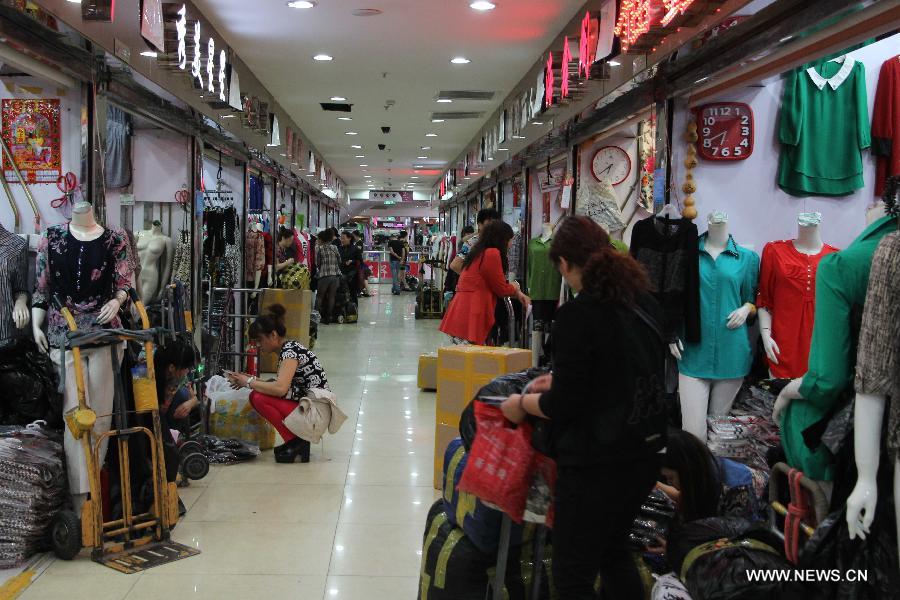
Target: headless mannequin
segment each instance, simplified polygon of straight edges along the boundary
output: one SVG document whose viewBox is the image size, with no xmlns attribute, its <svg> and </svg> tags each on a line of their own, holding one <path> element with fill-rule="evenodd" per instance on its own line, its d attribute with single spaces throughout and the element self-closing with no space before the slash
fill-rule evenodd
<svg viewBox="0 0 900 600">
<path fill-rule="evenodd" d="M 731 379 L 700 379 L 679 373 L 679 390 L 682 400 L 682 428 L 705 442 L 707 438 L 707 428 L 706 419 L 707 415 L 723 416 L 729 413 L 733 402 L 743 382 L 743 378 Z M 714 212 L 708 216 L 708 233 L 704 248 L 715 262 L 726 249 L 729 242 L 728 215 L 724 213 Z M 751 306 L 745 305 L 732 311 L 729 315 L 727 325 L 728 329 L 736 329 L 744 325 L 752 310 Z M 683 344 L 680 340 L 670 345 L 670 351 L 678 360 L 682 359 Z"/>
<path fill-rule="evenodd" d="M 140 285 L 142 302 L 149 305 L 159 301 L 166 284 L 171 281 L 172 263 L 174 256 L 174 244 L 170 237 L 163 235 L 160 221 L 154 221 L 150 230 L 142 231 L 137 234 L 137 249 L 141 264 Z"/>
<path fill-rule="evenodd" d="M 27 304 L 28 300 L 28 294 L 20 292 L 14 299 L 14 306 L 12 312 L 12 319 L 17 329 L 24 329 L 29 323 L 30 316 Z M 0 225 L 0 244 L 17 236 Z M 27 245 L 25 250 L 27 253 Z"/>
<path fill-rule="evenodd" d="M 554 228 L 553 224 L 547 222 L 542 224 L 541 241 L 546 244 L 552 239 Z"/>
<path fill-rule="evenodd" d="M 797 251 L 803 254 L 814 256 L 820 253 L 824 246 L 819 226 L 821 219 L 821 213 L 801 213 L 798 218 L 798 237 L 793 241 L 793 245 Z M 778 364 L 778 356 L 781 352 L 776 341 L 772 336 L 772 316 L 767 308 L 759 308 L 758 315 L 762 342 L 767 356 L 774 364 Z"/>
<path fill-rule="evenodd" d="M 83 242 L 92 241 L 100 237 L 106 230 L 96 222 L 91 203 L 81 202 L 74 206 L 72 219 L 69 225 L 69 231 L 76 239 Z M 49 344 L 43 329 L 46 317 L 46 310 L 33 307 L 31 312 L 33 336 L 38 347 L 45 353 L 49 350 Z M 117 315 L 120 308 L 127 296 L 122 293 L 109 300 L 101 309 L 97 318 L 98 324 L 105 324 L 109 322 Z"/>
</svg>

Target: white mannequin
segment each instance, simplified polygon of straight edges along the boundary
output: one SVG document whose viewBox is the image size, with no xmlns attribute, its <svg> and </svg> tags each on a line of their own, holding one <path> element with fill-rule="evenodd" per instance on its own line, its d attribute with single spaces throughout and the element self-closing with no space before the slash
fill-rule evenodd
<svg viewBox="0 0 900 600">
<path fill-rule="evenodd" d="M 12 314 L 13 321 L 17 329 L 24 329 L 29 322 L 30 316 L 27 304 L 29 296 L 25 293 L 19 293 L 15 299 Z M 15 236 L 7 230 L 0 223 L 0 240 Z"/>
<path fill-rule="evenodd" d="M 541 241 L 546 244 L 553 237 L 554 227 L 552 223 L 547 222 L 542 224 L 542 228 Z"/>
<path fill-rule="evenodd" d="M 810 213 L 799 213 L 798 218 L 798 237 L 793 241 L 793 245 L 797 251 L 803 254 L 814 256 L 820 253 L 824 246 L 819 226 L 821 222 L 822 214 L 817 212 Z M 762 342 L 766 353 L 771 362 L 779 365 L 778 358 L 781 352 L 776 340 L 771 336 L 772 326 L 772 316 L 767 308 L 759 308 L 758 312 L 759 324 Z"/>
<path fill-rule="evenodd" d="M 679 373 L 679 391 L 681 396 L 682 414 L 682 428 L 705 442 L 707 438 L 707 428 L 706 419 L 707 415 L 727 415 L 742 384 L 744 378 L 728 379 L 700 379 Z M 715 211 L 708 216 L 708 233 L 705 245 L 706 252 L 715 260 L 726 250 L 729 240 L 728 217 L 726 213 Z M 751 305 L 745 304 L 729 313 L 727 325 L 728 329 L 736 329 L 744 325 L 752 310 Z M 670 351 L 678 360 L 682 359 L 683 344 L 680 340 L 670 345 Z"/>
<path fill-rule="evenodd" d="M 92 241 L 100 237 L 106 230 L 96 222 L 91 203 L 81 202 L 74 206 L 72 219 L 69 225 L 69 232 L 80 241 Z M 46 317 L 46 310 L 39 308 L 32 308 L 31 314 L 32 318 L 32 330 L 35 341 L 39 348 L 46 354 L 49 349 L 49 343 L 43 331 L 43 327 Z M 124 292 L 120 292 L 106 303 L 101 309 L 97 318 L 98 324 L 105 324 L 109 322 L 117 315 L 121 305 L 127 297 Z"/>
<path fill-rule="evenodd" d="M 136 237 L 137 250 L 141 263 L 140 285 L 142 301 L 146 304 L 151 304 L 159 301 L 166 284 L 171 281 L 172 264 L 174 257 L 174 244 L 170 237 L 163 235 L 160 221 L 154 221 L 150 230 L 140 231 Z"/>
</svg>

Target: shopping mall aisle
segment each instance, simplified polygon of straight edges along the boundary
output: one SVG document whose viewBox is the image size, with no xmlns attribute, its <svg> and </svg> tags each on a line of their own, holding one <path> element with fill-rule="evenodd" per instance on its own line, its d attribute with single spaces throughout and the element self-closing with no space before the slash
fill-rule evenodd
<svg viewBox="0 0 900 600">
<path fill-rule="evenodd" d="M 181 491 L 189 512 L 173 533 L 175 540 L 202 548 L 202 555 L 132 576 L 123 575 L 81 557 L 73 562 L 55 562 L 22 594 L 22 599 L 148 599 L 171 598 L 299 600 L 326 598 L 344 600 L 415 599 L 425 514 L 438 494 L 431 488 L 434 427 L 434 394 L 420 392 L 416 387 L 417 356 L 438 346 L 437 321 L 415 321 L 413 294 L 392 297 L 387 286 L 379 286 L 376 297 L 361 299 L 359 324 L 322 326 L 316 349 L 341 406 L 350 417 L 338 435 L 326 437 L 325 452 L 315 447 L 311 464 L 275 464 L 271 451 L 247 464 L 216 468 L 206 478 Z"/>
</svg>

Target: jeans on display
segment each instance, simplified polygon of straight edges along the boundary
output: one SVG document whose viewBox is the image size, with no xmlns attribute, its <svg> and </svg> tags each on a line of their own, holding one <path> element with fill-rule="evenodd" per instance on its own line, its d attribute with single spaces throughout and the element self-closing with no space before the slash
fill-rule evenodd
<svg viewBox="0 0 900 600">
<path fill-rule="evenodd" d="M 603 580 L 600 598 L 610 600 L 644 600 L 643 585 L 631 552 L 628 548 L 628 536 L 641 504 L 655 485 L 659 475 L 660 464 L 658 456 L 648 458 L 615 464 L 572 467 L 559 467 L 555 493 L 555 520 L 553 532 L 553 576 L 559 597 L 568 600 L 595 599 L 594 586 L 598 572 Z"/>
<path fill-rule="evenodd" d="M 283 420 L 297 408 L 298 402 L 289 399 L 270 396 L 254 391 L 250 393 L 249 402 L 254 409 L 273 426 L 285 442 L 293 440 L 296 436 L 284 425 Z"/>
<path fill-rule="evenodd" d="M 316 302 L 316 307 L 320 314 L 323 323 L 333 322 L 333 311 L 338 290 L 340 286 L 341 275 L 336 276 L 327 276 L 319 279 Z"/>
<path fill-rule="evenodd" d="M 392 294 L 399 294 L 401 291 L 400 283 L 401 271 L 401 265 L 400 261 L 390 260 L 390 265 L 392 280 Z"/>
</svg>

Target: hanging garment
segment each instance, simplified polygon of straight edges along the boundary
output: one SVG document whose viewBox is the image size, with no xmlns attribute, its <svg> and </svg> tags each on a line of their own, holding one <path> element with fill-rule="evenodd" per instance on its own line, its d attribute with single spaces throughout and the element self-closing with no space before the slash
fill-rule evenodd
<svg viewBox="0 0 900 600">
<path fill-rule="evenodd" d="M 127 238 L 122 230 L 106 229 L 96 240 L 80 241 L 71 234 L 66 223 L 49 227 L 42 235 L 38 248 L 36 286 L 33 298 L 33 306 L 48 311 L 48 340 L 51 346 L 57 348 L 66 346 L 68 328 L 64 319 L 51 301 L 51 296 L 58 296 L 73 315 L 81 332 L 94 331 L 100 328 L 116 328 L 122 326 L 118 316 L 108 323 L 101 326 L 95 323 L 101 309 L 119 291 L 126 291 L 132 287 L 133 273 L 127 251 Z"/>
<path fill-rule="evenodd" d="M 175 249 L 175 254 L 173 262 L 173 282 L 179 282 L 185 287 L 185 297 L 190 297 L 191 269 L 191 244 L 188 236 L 183 233 L 180 240 Z"/>
<path fill-rule="evenodd" d="M 0 343 L 9 342 L 22 336 L 23 332 L 32 330 L 28 327 L 22 330 L 17 328 L 13 320 L 13 312 L 16 298 L 21 294 L 28 294 L 26 279 L 28 274 L 27 261 L 28 244 L 24 239 L 5 230 L 0 227 Z"/>
<path fill-rule="evenodd" d="M 900 233 L 894 231 L 883 238 L 874 255 L 868 284 L 859 342 L 855 384 L 857 394 L 867 394 L 888 397 L 890 404 L 888 414 L 887 447 L 894 461 L 900 459 Z"/>
<path fill-rule="evenodd" d="M 782 443 L 790 465 L 801 470 L 810 478 L 820 480 L 832 480 L 831 453 L 819 443 L 810 449 L 804 436 L 805 430 L 823 420 L 844 397 L 853 382 L 856 357 L 853 350 L 858 333 L 853 323 L 853 314 L 864 305 L 872 259 L 878 244 L 889 233 L 897 231 L 897 220 L 892 217 L 885 217 L 870 225 L 848 248 L 825 257 L 820 261 L 817 277 L 816 313 L 809 359 L 809 367 L 799 391 L 802 397 L 791 402 L 785 410 L 781 420 Z"/>
<path fill-rule="evenodd" d="M 778 365 L 769 360 L 769 370 L 774 378 L 791 379 L 801 377 L 807 372 L 809 349 L 814 325 L 816 278 L 819 262 L 824 257 L 839 250 L 826 243 L 818 254 L 810 255 L 799 252 L 791 240 L 769 242 L 763 250 L 758 294 L 756 303 L 758 308 L 766 308 L 772 315 L 771 335 L 779 347 Z"/>
<path fill-rule="evenodd" d="M 132 132 L 131 118 L 126 112 L 115 106 L 109 105 L 107 115 L 107 125 L 104 164 L 106 188 L 115 189 L 128 187 L 132 182 L 131 136 Z"/>
<path fill-rule="evenodd" d="M 508 272 L 512 279 L 521 278 L 524 274 L 524 254 L 523 250 L 524 244 L 524 237 L 519 230 L 514 236 L 508 252 Z"/>
<path fill-rule="evenodd" d="M 793 71 L 786 78 L 779 127 L 781 150 L 778 180 L 779 186 L 789 194 L 839 196 L 846 195 L 864 186 L 861 150 L 869 147 L 871 142 L 864 65 L 847 56 L 841 62 L 822 60 Z"/>
<path fill-rule="evenodd" d="M 532 300 L 539 301 L 558 301 L 562 280 L 561 276 L 551 260 L 549 254 L 552 239 L 545 243 L 540 236 L 531 240 L 528 246 L 527 279 L 528 293 Z"/>
<path fill-rule="evenodd" d="M 887 177 L 900 175 L 900 55 L 887 60 L 881 67 L 875 98 L 871 133 L 872 139 L 872 152 L 877 158 L 877 166 L 875 186 L 875 195 L 879 197 L 883 195 Z"/>
<path fill-rule="evenodd" d="M 755 252 L 738 246 L 731 235 L 724 251 L 715 259 L 706 251 L 707 233 L 699 238 L 700 312 L 701 335 L 699 343 L 686 343 L 679 366 L 680 373 L 690 377 L 715 380 L 744 378 L 748 373 L 753 362 L 747 323 L 735 329 L 727 329 L 728 314 L 744 305 L 755 301 L 760 263 L 759 257 Z"/>
<path fill-rule="evenodd" d="M 587 216 L 593 220 L 609 233 L 619 231 L 626 227 L 619 205 L 619 200 L 612 183 L 605 179 L 601 182 L 597 182 L 592 178 L 584 177 L 576 192 L 576 214 Z"/>
<path fill-rule="evenodd" d="M 248 206 L 250 211 L 260 211 L 264 210 L 264 182 L 258 177 L 251 175 L 249 179 L 249 191 Z"/>
<path fill-rule="evenodd" d="M 245 240 L 244 273 L 244 278 L 247 282 L 251 282 L 255 281 L 256 273 L 264 271 L 266 264 L 265 240 L 262 234 L 254 229 L 247 232 Z"/>
<path fill-rule="evenodd" d="M 669 343 L 679 339 L 693 343 L 700 342 L 700 301 L 698 235 L 696 224 L 687 219 L 672 220 L 650 217 L 635 224 L 632 235 L 630 252 L 633 257 L 645 267 L 654 290 L 652 294 L 663 309 L 664 319 L 664 332 Z"/>
</svg>

